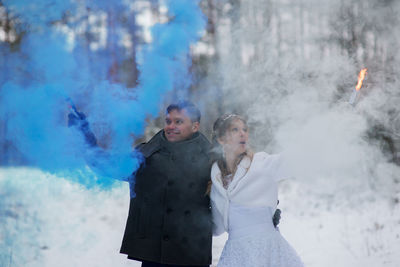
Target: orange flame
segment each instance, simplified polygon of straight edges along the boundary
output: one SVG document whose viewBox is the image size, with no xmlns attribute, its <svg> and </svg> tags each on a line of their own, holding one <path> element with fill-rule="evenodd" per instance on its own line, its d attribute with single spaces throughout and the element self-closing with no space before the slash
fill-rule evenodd
<svg viewBox="0 0 400 267">
<path fill-rule="evenodd" d="M 367 68 L 365 68 L 361 70 L 358 76 L 358 82 L 356 86 L 356 91 L 359 91 L 361 88 L 363 83 L 363 79 L 364 80 L 367 73 Z"/>
</svg>

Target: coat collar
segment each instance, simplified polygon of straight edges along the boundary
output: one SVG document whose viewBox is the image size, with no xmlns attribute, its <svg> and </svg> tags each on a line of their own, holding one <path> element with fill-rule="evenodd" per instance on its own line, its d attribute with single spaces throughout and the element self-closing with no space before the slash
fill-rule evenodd
<svg viewBox="0 0 400 267">
<path fill-rule="evenodd" d="M 177 151 L 186 150 L 190 148 L 195 148 L 199 151 L 192 151 L 195 153 L 199 153 L 203 150 L 207 154 L 210 144 L 206 137 L 202 133 L 198 132 L 194 133 L 190 139 L 182 141 L 176 142 L 169 142 L 166 138 L 164 134 L 164 130 L 160 130 L 157 134 L 152 137 L 149 141 L 138 146 L 137 149 L 142 153 L 145 158 L 147 158 L 164 147 L 169 151 Z"/>
<path fill-rule="evenodd" d="M 194 143 L 198 143 L 199 141 L 199 132 L 194 133 L 189 139 L 181 141 L 173 142 L 171 142 L 166 139 L 164 131 L 162 129 L 161 138 L 161 145 L 169 150 L 179 150 L 183 148 L 185 149 L 189 146 Z"/>
</svg>

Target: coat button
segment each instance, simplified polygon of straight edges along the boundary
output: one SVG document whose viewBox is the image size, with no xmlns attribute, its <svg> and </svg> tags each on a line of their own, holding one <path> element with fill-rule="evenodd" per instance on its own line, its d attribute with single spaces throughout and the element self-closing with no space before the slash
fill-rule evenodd
<svg viewBox="0 0 400 267">
<path fill-rule="evenodd" d="M 172 212 L 172 209 L 171 208 L 167 208 L 166 212 L 168 213 L 168 214 Z"/>
<path fill-rule="evenodd" d="M 169 241 L 169 236 L 168 235 L 164 235 L 163 238 L 164 241 Z"/>
</svg>

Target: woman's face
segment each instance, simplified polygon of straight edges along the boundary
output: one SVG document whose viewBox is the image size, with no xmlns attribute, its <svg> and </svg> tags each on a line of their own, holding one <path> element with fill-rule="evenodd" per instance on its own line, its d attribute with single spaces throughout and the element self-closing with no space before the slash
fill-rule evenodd
<svg viewBox="0 0 400 267">
<path fill-rule="evenodd" d="M 231 124 L 227 130 L 224 136 L 218 140 L 223 147 L 226 155 L 237 156 L 247 151 L 248 135 L 248 128 L 246 124 L 240 119 L 235 119 Z"/>
</svg>

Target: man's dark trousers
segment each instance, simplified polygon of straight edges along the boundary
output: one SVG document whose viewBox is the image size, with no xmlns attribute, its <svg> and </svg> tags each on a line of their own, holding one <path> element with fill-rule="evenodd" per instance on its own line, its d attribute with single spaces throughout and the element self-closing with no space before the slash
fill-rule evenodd
<svg viewBox="0 0 400 267">
<path fill-rule="evenodd" d="M 174 265 L 161 264 L 159 263 L 149 262 L 143 261 L 141 266 L 144 267 L 194 267 L 194 266 L 190 266 Z M 205 265 L 207 266 L 195 266 L 197 267 L 209 267 L 209 265 Z"/>
</svg>

